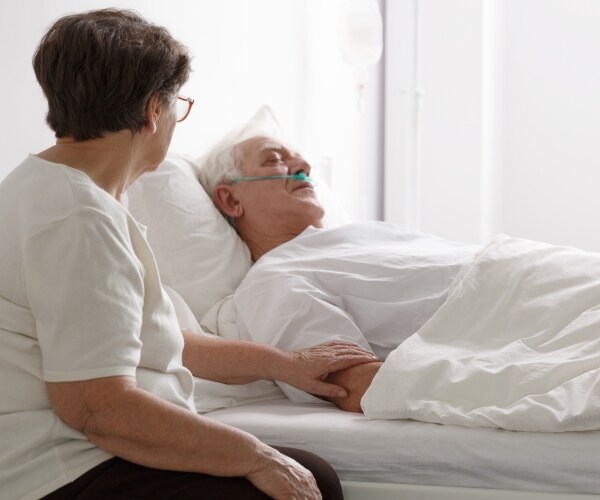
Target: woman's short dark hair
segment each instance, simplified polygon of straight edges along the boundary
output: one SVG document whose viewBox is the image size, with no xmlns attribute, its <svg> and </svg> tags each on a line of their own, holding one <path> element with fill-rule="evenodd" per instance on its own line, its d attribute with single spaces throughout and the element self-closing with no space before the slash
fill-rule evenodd
<svg viewBox="0 0 600 500">
<path fill-rule="evenodd" d="M 102 9 L 63 17 L 56 21 L 42 39 L 33 59 L 34 71 L 48 101 L 47 122 L 57 137 L 72 137 L 77 141 L 104 137 L 104 133 L 128 129 L 134 132 L 141 130 L 146 123 L 145 110 L 149 98 L 157 93 L 167 102 L 171 102 L 188 78 L 190 70 L 190 59 L 186 47 L 174 39 L 165 28 L 151 24 L 136 13 L 128 10 Z"/>
</svg>

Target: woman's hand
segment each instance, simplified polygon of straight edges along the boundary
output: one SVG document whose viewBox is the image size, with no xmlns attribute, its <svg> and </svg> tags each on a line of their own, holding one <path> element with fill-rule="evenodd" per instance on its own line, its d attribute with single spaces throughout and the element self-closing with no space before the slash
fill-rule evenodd
<svg viewBox="0 0 600 500">
<path fill-rule="evenodd" d="M 342 386 L 324 381 L 328 374 L 366 363 L 380 361 L 371 353 L 353 342 L 335 341 L 318 346 L 297 351 L 286 352 L 284 364 L 279 373 L 275 375 L 275 379 L 293 386 L 311 394 L 328 398 L 343 398 L 347 396 L 347 392 Z"/>
<path fill-rule="evenodd" d="M 264 493 L 277 500 L 320 500 L 322 497 L 315 480 L 310 471 L 291 458 L 270 447 L 264 445 L 264 450 L 252 470 L 245 476 L 252 484 Z"/>
</svg>

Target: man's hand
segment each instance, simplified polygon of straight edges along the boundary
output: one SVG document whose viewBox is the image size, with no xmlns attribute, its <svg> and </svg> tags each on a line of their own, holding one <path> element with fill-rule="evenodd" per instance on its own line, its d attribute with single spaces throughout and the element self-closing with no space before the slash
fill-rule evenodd
<svg viewBox="0 0 600 500">
<path fill-rule="evenodd" d="M 327 398 L 342 410 L 353 412 L 362 413 L 360 402 L 362 398 L 382 364 L 383 363 L 378 361 L 354 366 L 350 368 L 332 373 L 327 376 L 326 381 L 340 386 L 345 388 L 348 396 L 340 398 Z"/>
<path fill-rule="evenodd" d="M 368 351 L 356 344 L 351 342 L 335 341 L 318 346 L 298 351 L 286 352 L 286 360 L 280 374 L 274 378 L 317 396 L 323 396 L 327 398 L 343 398 L 347 397 L 346 389 L 335 381 L 328 379 L 328 374 L 360 365 L 378 362 L 378 358 Z"/>
</svg>

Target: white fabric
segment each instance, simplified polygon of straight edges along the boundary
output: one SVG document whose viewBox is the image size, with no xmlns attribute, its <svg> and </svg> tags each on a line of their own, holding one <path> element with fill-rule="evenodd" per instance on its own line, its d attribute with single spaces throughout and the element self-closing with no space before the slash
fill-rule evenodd
<svg viewBox="0 0 600 500">
<path fill-rule="evenodd" d="M 226 384 L 194 377 L 194 399 L 196 411 L 202 413 L 217 409 L 235 406 L 246 403 L 276 399 L 285 397 L 274 381 L 261 380 L 245 384 Z M 181 330 L 188 330 L 200 335 L 204 335 L 216 338 L 225 338 L 205 332 L 194 316 L 192 311 L 179 294 L 169 287 L 164 286 L 166 292 L 172 300 Z M 228 323 L 228 334 L 232 339 L 231 330 Z M 234 321 L 233 328 L 237 334 L 237 329 Z"/>
<path fill-rule="evenodd" d="M 135 376 L 138 386 L 182 407 L 193 409 L 193 378 L 180 362 L 183 342 L 171 302 L 162 290 L 155 262 L 141 228 L 123 207 L 79 171 L 30 156 L 6 177 L 0 187 L 0 354 L 0 498 L 37 498 L 73 480 L 87 470 L 111 457 L 63 423 L 52 410 L 45 391 L 45 382 L 72 381 L 119 375 Z"/>
<path fill-rule="evenodd" d="M 213 337 L 213 335 L 205 332 L 201 327 L 190 308 L 181 296 L 174 290 L 166 285 L 162 285 L 165 291 L 171 300 L 178 322 L 179 326 L 181 330 L 188 330 L 200 335 L 205 335 Z"/>
<path fill-rule="evenodd" d="M 597 471 L 600 460 L 600 432 L 546 433 L 515 432 L 485 428 L 471 429 L 459 426 L 433 424 L 407 420 L 369 420 L 362 415 L 342 411 L 329 404 L 302 405 L 283 400 L 264 403 L 250 404 L 208 413 L 208 417 L 244 430 L 275 446 L 296 446 L 318 454 L 332 465 L 342 480 L 482 488 L 510 490 L 584 493 L 600 493 L 600 476 Z"/>
<path fill-rule="evenodd" d="M 234 340 L 239 338 L 237 323 L 237 309 L 236 311 L 233 295 L 228 295 L 214 305 L 203 317 L 200 321 L 201 326 L 204 330 L 212 333 L 220 337 Z"/>
<path fill-rule="evenodd" d="M 362 400 L 363 409 L 369 418 L 410 418 L 439 423 L 503 428 L 524 431 L 576 431 L 600 429 L 600 254 L 500 236 L 477 255 L 473 262 L 463 269 L 451 289 L 448 300 L 421 330 L 398 347 L 387 359 Z"/>
<path fill-rule="evenodd" d="M 410 232 L 392 224 L 380 222 L 363 222 L 326 230 L 307 228 L 302 234 L 262 256 L 251 269 L 234 294 L 240 337 L 290 350 L 302 349 L 338 339 L 356 342 L 383 358 L 402 341 L 419 329 L 443 303 L 450 285 L 462 266 L 476 251 L 477 247 L 445 240 L 423 233 Z M 316 398 L 284 384 L 279 384 L 293 402 L 321 402 Z"/>
<path fill-rule="evenodd" d="M 251 266 L 251 259 L 247 247 L 219 212 L 196 178 L 191 161 L 183 156 L 170 155 L 155 172 L 145 174 L 128 189 L 129 208 L 134 217 L 148 227 L 148 240 L 155 254 L 163 283 L 177 291 L 191 308 L 196 318 L 200 319 L 215 303 L 233 292 Z"/>
</svg>

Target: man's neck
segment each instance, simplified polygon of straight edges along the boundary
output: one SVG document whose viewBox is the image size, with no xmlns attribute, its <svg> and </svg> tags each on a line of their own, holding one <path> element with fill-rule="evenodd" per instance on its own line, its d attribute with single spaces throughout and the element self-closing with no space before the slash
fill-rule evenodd
<svg viewBox="0 0 600 500">
<path fill-rule="evenodd" d="M 275 248 L 293 239 L 303 231 L 299 229 L 292 231 L 274 231 L 271 227 L 268 231 L 260 228 L 252 228 L 240 221 L 237 225 L 237 229 L 242 239 L 247 245 L 251 253 L 252 260 L 256 262 L 261 256 Z"/>
</svg>

